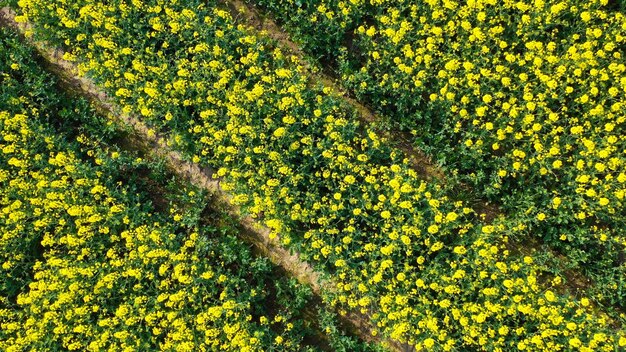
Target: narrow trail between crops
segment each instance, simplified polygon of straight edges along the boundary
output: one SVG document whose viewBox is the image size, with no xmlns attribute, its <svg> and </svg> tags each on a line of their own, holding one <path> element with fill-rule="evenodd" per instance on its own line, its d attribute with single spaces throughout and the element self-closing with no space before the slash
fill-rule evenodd
<svg viewBox="0 0 626 352">
<path fill-rule="evenodd" d="M 185 160 L 179 152 L 173 150 L 168 144 L 168 139 L 157 133 L 136 117 L 125 113 L 90 79 L 78 75 L 77 65 L 63 58 L 64 52 L 32 37 L 28 33 L 32 31 L 32 25 L 28 23 L 19 23 L 15 21 L 16 12 L 9 7 L 2 7 L 0 11 L 0 26 L 7 26 L 16 30 L 33 46 L 46 62 L 47 68 L 89 101 L 103 115 L 112 117 L 121 125 L 131 126 L 134 136 L 140 139 L 137 144 L 143 145 L 147 152 L 166 161 L 173 173 L 196 186 L 209 191 L 214 197 L 215 206 L 239 221 L 240 229 L 239 238 L 253 245 L 257 253 L 270 259 L 272 263 L 282 268 L 290 276 L 295 278 L 302 284 L 308 285 L 316 296 L 316 300 L 321 301 L 322 291 L 332 291 L 334 286 L 332 281 L 327 280 L 307 262 L 301 260 L 298 253 L 291 253 L 281 246 L 279 237 L 269 238 L 270 230 L 251 217 L 243 214 L 238 207 L 231 203 L 231 196 L 221 188 L 219 179 L 213 177 L 214 171 L 209 168 L 202 168 L 196 164 Z M 380 343 L 396 351 L 406 351 L 407 345 L 384 339 L 371 333 L 376 330 L 368 316 L 356 311 L 341 315 L 342 323 L 347 327 L 349 332 L 368 342 Z M 312 311 L 303 313 L 310 317 L 318 313 Z"/>
<path fill-rule="evenodd" d="M 342 99 L 356 110 L 362 123 L 371 125 L 382 120 L 372 109 L 353 98 L 350 92 L 336 82 L 336 78 L 311 65 L 307 59 L 309 57 L 291 37 L 289 33 L 278 25 L 270 15 L 242 0 L 219 0 L 230 12 L 232 17 L 239 22 L 250 26 L 276 42 L 279 47 L 296 56 L 314 82 L 331 88 Z M 402 135 L 394 134 L 388 131 L 375 130 L 382 136 L 393 142 L 395 147 L 401 150 L 410 161 L 410 165 L 418 174 L 420 178 L 446 183 L 445 172 L 420 150 L 416 149 L 408 139 Z M 569 285 L 564 289 L 575 295 L 580 291 L 588 289 L 594 283 L 588 278 L 579 272 L 567 269 L 563 273 Z M 486 201 L 482 199 L 476 199 L 471 207 L 484 219 L 485 223 L 490 223 L 499 216 L 504 214 L 498 205 Z M 539 251 L 545 250 L 540 242 L 534 239 L 521 244 L 509 242 L 507 246 L 512 252 L 521 255 L 532 255 L 532 250 Z M 564 260 L 564 255 L 554 252 L 554 256 Z M 332 71 L 332 67 L 325 67 L 321 70 Z M 462 189 L 468 190 L 469 186 L 461 185 Z"/>
</svg>

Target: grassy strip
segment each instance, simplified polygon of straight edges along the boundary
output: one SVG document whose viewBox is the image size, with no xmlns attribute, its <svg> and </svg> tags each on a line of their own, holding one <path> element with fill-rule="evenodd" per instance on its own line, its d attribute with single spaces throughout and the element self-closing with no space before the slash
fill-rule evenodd
<svg viewBox="0 0 626 352">
<path fill-rule="evenodd" d="M 419 181 L 415 173 L 372 133 L 361 134 L 348 109 L 321 89 L 310 89 L 293 59 L 285 59 L 278 50 L 267 50 L 267 44 L 234 25 L 225 12 L 199 4 L 152 6 L 134 10 L 120 4 L 94 8 L 91 2 L 81 2 L 65 8 L 63 4 L 48 4 L 63 10 L 39 12 L 33 8 L 29 15 L 37 23 L 52 27 L 39 33 L 56 40 L 66 41 L 73 56 L 91 58 L 81 64 L 130 110 L 139 113 L 162 131 L 171 131 L 177 147 L 194 160 L 223 167 L 217 172 L 226 178 L 222 184 L 235 193 L 233 199 L 254 214 L 262 215 L 285 245 L 292 246 L 337 277 L 342 293 L 334 297 L 337 304 L 370 312 L 385 334 L 420 347 L 445 349 L 482 345 L 488 348 L 536 346 L 551 349 L 584 344 L 609 349 L 617 348 L 619 337 L 608 327 L 606 318 L 595 316 L 576 301 L 539 286 L 531 257 L 517 260 L 498 245 L 508 232 L 505 226 L 480 225 L 463 203 L 449 201 L 436 184 Z M 60 23 L 80 19 L 80 9 L 104 9 L 102 15 L 118 25 L 102 28 L 88 19 L 69 26 Z M 58 14 L 72 10 L 77 14 L 56 19 Z M 164 22 L 175 31 L 162 31 Z M 487 340 L 489 334 L 499 334 L 497 339 Z M 548 327 L 564 324 L 561 331 Z M 203 38 L 197 45 L 193 38 Z"/>
<path fill-rule="evenodd" d="M 182 183 L 168 183 L 169 175 L 159 165 L 118 149 L 109 144 L 121 138 L 106 120 L 96 114 L 84 100 L 71 98 L 54 90 L 55 82 L 33 59 L 33 52 L 18 41 L 15 32 L 0 28 L 2 86 L 0 90 L 0 159 L 2 250 L 0 281 L 2 320 L 1 348 L 7 350 L 36 349 L 56 350 L 135 349 L 164 349 L 295 350 L 318 350 L 325 346 L 314 330 L 328 330 L 329 349 L 369 349 L 337 329 L 334 316 L 326 314 L 320 321 L 303 317 L 312 299 L 309 289 L 281 276 L 268 260 L 252 256 L 250 249 L 237 238 L 233 220 L 205 209 L 206 195 Z M 219 226 L 207 220 L 207 213 L 220 220 Z M 159 192 L 160 198 L 150 193 Z"/>
</svg>

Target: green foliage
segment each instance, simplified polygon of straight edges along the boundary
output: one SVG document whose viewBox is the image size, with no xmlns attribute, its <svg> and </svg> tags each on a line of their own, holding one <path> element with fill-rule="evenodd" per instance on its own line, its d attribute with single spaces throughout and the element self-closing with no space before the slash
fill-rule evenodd
<svg viewBox="0 0 626 352">
<path fill-rule="evenodd" d="M 160 162 L 138 157 L 135 152 L 120 150 L 112 143 L 125 137 L 102 116 L 95 114 L 84 100 L 57 92 L 55 80 L 37 65 L 35 53 L 16 39 L 15 32 L 0 29 L 0 176 L 0 349 L 8 351 L 27 350 L 88 350 L 111 349 L 150 350 L 162 349 L 191 350 L 200 349 L 246 351 L 269 350 L 311 350 L 318 346 L 309 344 L 315 328 L 300 311 L 309 305 L 315 306 L 308 289 L 281 275 L 267 259 L 253 256 L 249 246 L 236 237 L 237 229 L 228 220 L 218 224 L 206 223 L 202 212 L 206 207 L 207 195 L 189 185 L 170 180 L 171 176 Z"/>
<path fill-rule="evenodd" d="M 501 205 L 510 226 L 519 229 L 514 236 L 521 242 L 531 237 L 539 239 L 551 250 L 557 251 L 596 283 L 588 293 L 623 308 L 626 298 L 622 279 L 607 284 L 609 278 L 623 276 L 626 271 L 625 209 L 626 183 L 623 130 L 625 121 L 623 116 L 625 71 L 623 64 L 626 22 L 621 1 L 509 2 L 477 1 L 462 3 L 451 1 L 318 1 L 301 6 L 292 1 L 249 1 L 262 7 L 283 23 L 312 56 L 319 52 L 332 53 L 333 67 L 344 86 L 386 118 L 388 129 L 413 133 L 415 145 L 443 167 L 453 188 L 471 185 L 474 197 Z M 328 29 L 334 38 L 350 38 L 341 42 L 335 40 L 324 49 L 316 48 L 328 38 L 325 31 L 310 27 L 310 18 L 321 19 L 314 24 Z M 293 16 L 280 16 L 285 10 Z"/>
<path fill-rule="evenodd" d="M 170 135 L 172 147 L 182 151 L 191 161 L 216 168 L 223 189 L 233 194 L 233 202 L 263 221 L 285 246 L 295 250 L 333 278 L 335 285 L 330 302 L 341 310 L 356 310 L 370 314 L 380 333 L 395 340 L 426 349 L 519 349 L 539 345 L 546 350 L 581 346 L 613 350 L 622 341 L 606 316 L 593 310 L 587 298 L 579 300 L 558 292 L 562 279 L 540 282 L 541 273 L 531 257 L 510 256 L 506 241 L 520 232 L 534 229 L 503 221 L 488 225 L 463 202 L 452 200 L 440 183 L 420 181 L 401 154 L 374 133 L 355 122 L 354 113 L 329 89 L 313 86 L 295 58 L 287 57 L 267 40 L 259 38 L 248 28 L 235 24 L 228 14 L 213 5 L 152 0 L 131 8 L 121 1 L 106 2 L 83 0 L 69 4 L 46 0 L 25 4 L 23 10 L 38 27 L 37 36 L 67 45 L 67 57 L 77 61 L 82 73 L 90 75 L 128 112 L 139 116 L 160 132 Z"/>
</svg>

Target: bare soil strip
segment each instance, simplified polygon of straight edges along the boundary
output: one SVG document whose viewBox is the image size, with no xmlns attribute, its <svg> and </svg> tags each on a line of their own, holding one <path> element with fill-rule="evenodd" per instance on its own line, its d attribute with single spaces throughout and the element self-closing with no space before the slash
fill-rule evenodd
<svg viewBox="0 0 626 352">
<path fill-rule="evenodd" d="M 268 258 L 276 265 L 284 269 L 287 274 L 297 279 L 300 283 L 310 286 L 316 296 L 321 296 L 323 290 L 332 291 L 334 286 L 332 281 L 327 280 L 308 263 L 300 259 L 299 253 L 291 253 L 280 245 L 280 237 L 269 238 L 270 230 L 249 216 L 242 214 L 239 208 L 231 203 L 231 196 L 221 189 L 219 179 L 213 178 L 213 170 L 201 167 L 184 159 L 180 153 L 171 149 L 168 144 L 168 140 L 151 129 L 137 117 L 124 113 L 91 79 L 79 76 L 77 65 L 62 58 L 64 52 L 32 37 L 32 25 L 28 23 L 19 23 L 15 21 L 15 12 L 10 7 L 2 7 L 0 11 L 0 25 L 12 27 L 21 33 L 46 61 L 50 70 L 91 102 L 93 106 L 105 115 L 113 117 L 117 123 L 132 127 L 134 135 L 141 139 L 137 144 L 142 144 L 146 152 L 161 158 L 167 162 L 169 167 L 174 173 L 198 187 L 205 189 L 213 194 L 216 207 L 239 221 L 241 230 L 239 236 L 245 241 L 253 245 L 258 253 Z M 396 351 L 404 351 L 407 347 L 394 341 L 382 339 L 371 332 L 376 330 L 368 316 L 359 312 L 349 312 L 341 317 L 343 322 L 352 333 L 366 341 L 379 343 Z"/>
</svg>

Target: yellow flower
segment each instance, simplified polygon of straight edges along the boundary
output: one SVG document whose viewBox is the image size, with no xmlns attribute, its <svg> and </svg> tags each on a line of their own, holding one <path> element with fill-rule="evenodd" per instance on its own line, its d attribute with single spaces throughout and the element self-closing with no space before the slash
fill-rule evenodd
<svg viewBox="0 0 626 352">
<path fill-rule="evenodd" d="M 506 326 L 502 326 L 498 329 L 498 333 L 503 336 L 508 334 L 509 330 L 510 329 Z"/>
<path fill-rule="evenodd" d="M 581 346 L 582 344 L 582 343 L 578 338 L 574 337 L 574 338 L 569 339 L 569 345 L 572 347 L 577 348 Z"/>
<path fill-rule="evenodd" d="M 454 247 L 454 253 L 461 255 L 465 254 L 467 251 L 467 249 L 463 246 L 458 246 Z"/>
<path fill-rule="evenodd" d="M 424 346 L 429 349 L 433 347 L 435 343 L 435 340 L 431 338 L 426 338 L 428 339 L 424 340 Z"/>
<path fill-rule="evenodd" d="M 441 242 L 439 241 L 437 242 L 431 246 L 431 250 L 434 252 L 435 252 L 443 248 L 444 244 Z"/>
<path fill-rule="evenodd" d="M 285 135 L 286 131 L 287 130 L 283 127 L 278 127 L 273 133 L 274 137 L 280 138 L 281 137 Z"/>
</svg>

